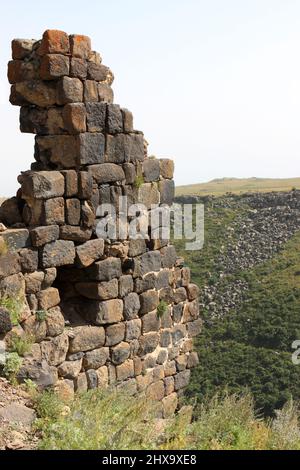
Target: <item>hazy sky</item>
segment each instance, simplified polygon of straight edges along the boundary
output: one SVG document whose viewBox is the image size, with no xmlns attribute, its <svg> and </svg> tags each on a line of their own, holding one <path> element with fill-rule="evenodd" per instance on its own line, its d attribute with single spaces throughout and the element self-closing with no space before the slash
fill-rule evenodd
<svg viewBox="0 0 300 470">
<path fill-rule="evenodd" d="M 104 63 L 111 67 L 116 77 L 114 84 L 115 102 L 133 111 L 135 118 L 135 128 L 143 130 L 150 145 L 150 153 L 160 157 L 171 157 L 176 161 L 176 184 L 194 183 L 224 176 L 247 177 L 292 177 L 300 175 L 300 0 L 88 0 L 53 0 L 49 1 L 16 0 L 1 3 L 0 34 L 0 108 L 1 138 L 0 195 L 13 195 L 17 187 L 16 178 L 20 170 L 28 169 L 33 158 L 33 136 L 19 133 L 18 126 L 19 109 L 8 104 L 9 90 L 6 75 L 6 64 L 10 58 L 10 42 L 14 37 L 41 38 L 44 29 L 58 29 L 91 36 L 93 47 L 102 54 Z"/>
</svg>

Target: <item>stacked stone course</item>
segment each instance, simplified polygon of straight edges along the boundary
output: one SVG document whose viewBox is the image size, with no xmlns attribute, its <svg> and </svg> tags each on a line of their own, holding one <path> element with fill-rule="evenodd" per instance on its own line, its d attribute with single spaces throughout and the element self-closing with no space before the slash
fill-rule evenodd
<svg viewBox="0 0 300 470">
<path fill-rule="evenodd" d="M 127 196 L 129 204 L 143 203 L 151 212 L 154 205 L 171 205 L 174 197 L 173 162 L 168 159 L 159 160 L 147 157 L 147 145 L 142 132 L 134 130 L 132 113 L 113 103 L 113 74 L 102 62 L 100 55 L 92 50 L 89 37 L 48 30 L 41 41 L 29 40 L 13 40 L 12 45 L 13 60 L 8 64 L 8 79 L 12 85 L 10 102 L 20 107 L 20 132 L 36 133 L 34 159 L 30 171 L 23 172 L 18 179 L 21 186 L 16 197 L 6 201 L 0 208 L 0 220 L 3 224 L 0 238 L 7 248 L 0 256 L 0 294 L 21 298 L 24 303 L 17 326 L 10 325 L 5 309 L 1 309 L 0 331 L 8 343 L 12 335 L 30 336 L 35 343 L 24 359 L 18 376 L 21 381 L 29 377 L 43 387 L 54 385 L 74 391 L 83 391 L 91 388 L 115 386 L 133 394 L 145 392 L 149 397 L 161 401 L 163 416 L 169 416 L 177 407 L 178 395 L 189 382 L 190 369 L 198 363 L 197 355 L 193 350 L 193 339 L 200 331 L 198 288 L 190 282 L 190 273 L 168 240 L 148 239 L 103 240 L 96 236 L 97 207 L 106 202 L 118 207 L 119 196 Z"/>
</svg>

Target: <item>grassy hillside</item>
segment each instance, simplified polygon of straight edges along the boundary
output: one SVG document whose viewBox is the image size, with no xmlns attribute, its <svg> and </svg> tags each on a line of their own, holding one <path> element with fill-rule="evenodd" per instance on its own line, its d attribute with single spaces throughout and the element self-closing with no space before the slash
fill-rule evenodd
<svg viewBox="0 0 300 470">
<path fill-rule="evenodd" d="M 197 341 L 197 348 L 201 364 L 192 372 L 192 380 L 187 393 L 189 398 L 201 402 L 203 399 L 227 388 L 230 393 L 240 393 L 249 389 L 254 397 L 256 408 L 262 411 L 266 416 L 274 415 L 275 410 L 281 408 L 290 397 L 300 400 L 300 366 L 293 365 L 291 358 L 293 352 L 291 343 L 300 337 L 300 231 L 284 245 L 284 249 L 265 262 L 252 268 L 225 276 L 220 281 L 219 273 L 224 268 L 217 263 L 220 250 L 225 254 L 228 243 L 228 227 L 248 208 L 237 205 L 223 208 L 206 207 L 205 245 L 203 250 L 192 252 L 184 251 L 182 242 L 176 242 L 177 250 L 186 260 L 187 265 L 191 267 L 193 278 L 203 292 L 205 286 L 218 282 L 217 292 L 228 292 L 229 284 L 239 280 L 248 283 L 248 289 L 245 301 L 221 318 L 212 318 L 209 309 L 201 312 L 206 324 Z"/>
<path fill-rule="evenodd" d="M 246 179 L 232 178 L 228 178 L 216 179 L 206 183 L 183 186 L 178 186 L 176 189 L 176 195 L 198 195 L 202 196 L 207 195 L 213 195 L 218 196 L 230 192 L 237 194 L 248 192 L 259 192 L 282 191 L 289 191 L 294 188 L 300 189 L 300 177 L 298 178 L 284 179 L 250 178 Z"/>
</svg>

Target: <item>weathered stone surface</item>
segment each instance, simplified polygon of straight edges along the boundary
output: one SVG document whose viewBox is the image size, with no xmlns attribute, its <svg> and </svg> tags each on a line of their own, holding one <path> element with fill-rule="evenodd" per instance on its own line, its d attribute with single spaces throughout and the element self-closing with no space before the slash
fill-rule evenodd
<svg viewBox="0 0 300 470">
<path fill-rule="evenodd" d="M 80 373 L 76 379 L 74 381 L 75 391 L 79 393 L 83 393 L 87 391 L 88 387 L 87 378 L 86 373 Z"/>
<path fill-rule="evenodd" d="M 19 255 L 16 253 L 8 253 L 0 256 L 0 279 L 19 273 L 21 269 Z"/>
<path fill-rule="evenodd" d="M 63 109 L 63 119 L 64 125 L 69 134 L 77 134 L 86 132 L 86 110 L 84 104 L 80 103 L 70 103 L 65 105 Z"/>
<path fill-rule="evenodd" d="M 174 323 L 179 323 L 182 321 L 183 311 L 183 304 L 179 304 L 181 303 L 178 304 L 173 306 L 172 312 L 172 316 L 174 321 Z"/>
<path fill-rule="evenodd" d="M 163 416 L 166 420 L 167 419 L 173 416 L 177 408 L 178 404 L 178 397 L 176 393 L 173 393 L 169 395 L 162 399 L 163 411 Z"/>
<path fill-rule="evenodd" d="M 66 222 L 70 225 L 75 225 L 75 226 L 80 224 L 81 210 L 81 204 L 79 199 L 71 198 L 73 199 L 68 199 L 65 201 L 66 207 L 65 205 L 66 215 Z"/>
<path fill-rule="evenodd" d="M 102 164 L 89 166 L 88 170 L 97 184 L 113 183 L 114 182 L 121 181 L 125 180 L 125 175 L 122 167 L 112 163 L 104 163 Z M 90 134 L 93 135 L 98 135 L 96 134 Z"/>
<path fill-rule="evenodd" d="M 57 101 L 57 94 L 55 84 L 51 82 L 43 82 L 39 80 L 32 80 L 30 81 L 24 81 L 17 83 L 12 86 L 12 93 L 10 99 L 11 103 L 18 106 L 26 104 L 31 104 L 42 107 L 47 107 L 55 105 Z"/>
<path fill-rule="evenodd" d="M 46 200 L 44 204 L 44 219 L 45 225 L 55 225 L 53 224 L 61 225 L 65 223 L 65 205 L 64 198 L 60 197 L 61 198 L 55 198 Z"/>
<path fill-rule="evenodd" d="M 101 132 L 105 131 L 106 125 L 106 118 L 107 104 L 102 102 L 99 103 L 93 102 L 86 104 L 87 122 L 87 126 L 88 132 L 94 133 L 95 132 Z"/>
<path fill-rule="evenodd" d="M 18 60 L 22 60 L 30 56 L 31 52 L 32 52 L 33 48 L 37 41 L 34 39 L 14 39 L 11 44 L 12 50 L 12 55 L 13 59 Z"/>
<path fill-rule="evenodd" d="M 40 291 L 37 295 L 37 296 L 39 303 L 39 309 L 42 310 L 47 310 L 58 305 L 60 302 L 60 297 L 58 289 L 52 287 L 45 290 Z"/>
<path fill-rule="evenodd" d="M 165 395 L 167 396 L 173 393 L 175 388 L 174 385 L 174 378 L 171 376 L 167 376 L 169 377 L 165 377 L 164 381 L 165 389 Z"/>
<path fill-rule="evenodd" d="M 131 257 L 135 257 L 141 255 L 146 252 L 147 249 L 145 240 L 141 238 L 140 239 L 133 240 L 135 239 L 130 240 L 129 245 L 129 249 L 128 256 Z"/>
<path fill-rule="evenodd" d="M 197 298 L 195 301 L 189 302 L 184 305 L 183 316 L 183 323 L 191 322 L 195 320 L 199 317 L 199 302 Z"/>
<path fill-rule="evenodd" d="M 26 273 L 27 272 L 33 272 L 37 270 L 38 268 L 38 264 L 39 260 L 38 255 L 38 251 L 30 248 L 25 248 L 21 250 L 20 249 L 19 255 L 20 253 L 20 261 L 22 272 Z"/>
<path fill-rule="evenodd" d="M 123 129 L 125 133 L 129 133 L 133 132 L 133 114 L 127 109 L 124 108 L 120 111 L 122 111 L 123 119 Z"/>
<path fill-rule="evenodd" d="M 18 82 L 34 80 L 34 79 L 38 78 L 38 71 L 34 64 L 30 62 L 26 62 L 19 60 L 13 60 L 8 63 L 8 75 L 7 73 L 9 83 L 14 84 Z"/>
<path fill-rule="evenodd" d="M 187 364 L 187 368 L 190 368 L 188 369 L 195 367 L 199 364 L 199 360 L 197 352 L 191 352 L 188 356 Z"/>
<path fill-rule="evenodd" d="M 91 51 L 91 41 L 89 37 L 83 35 L 79 35 L 75 34 L 77 35 L 72 35 L 69 37 L 70 41 L 70 45 L 71 55 L 74 57 L 85 59 L 88 59 L 90 55 Z"/>
<path fill-rule="evenodd" d="M 63 240 L 70 240 L 68 241 L 83 243 L 87 241 L 91 238 L 92 234 L 92 230 L 90 229 L 79 226 L 78 226 L 65 225 L 60 228 L 60 238 Z"/>
<path fill-rule="evenodd" d="M 94 102 L 98 102 L 98 85 L 96 81 L 92 80 L 85 80 L 84 85 L 84 101 L 87 103 Z"/>
<path fill-rule="evenodd" d="M 0 236 L 0 240 L 4 241 L 6 246 L 9 251 L 16 251 L 26 247 L 30 246 L 30 242 L 29 231 L 26 229 L 9 229 L 4 232 L 2 232 Z"/>
<path fill-rule="evenodd" d="M 6 200 L 1 204 L 0 209 L 0 219 L 3 223 L 8 225 L 9 226 L 22 222 L 21 212 L 19 207 L 17 198 L 13 197 Z"/>
<path fill-rule="evenodd" d="M 78 191 L 78 179 L 77 172 L 74 170 L 64 170 L 60 172 L 64 175 L 65 181 L 65 196 L 68 197 L 73 197 L 77 195 Z"/>
<path fill-rule="evenodd" d="M 172 330 L 171 332 L 172 336 L 173 345 L 175 345 L 175 346 L 180 343 L 180 341 L 184 339 L 186 335 L 187 331 L 186 326 L 184 325 L 175 325 Z"/>
<path fill-rule="evenodd" d="M 162 177 L 163 178 L 168 179 L 172 179 L 174 174 L 174 161 L 170 159 L 161 159 L 159 160 L 160 166 L 160 173 Z"/>
<path fill-rule="evenodd" d="M 88 389 L 94 389 L 98 387 L 98 378 L 97 373 L 96 371 L 91 369 L 86 372 L 87 381 Z"/>
<path fill-rule="evenodd" d="M 167 377 L 172 376 L 176 374 L 176 365 L 175 361 L 168 361 L 164 367 L 165 373 L 165 377 Z"/>
<path fill-rule="evenodd" d="M 180 354 L 176 359 L 176 365 L 177 371 L 181 372 L 187 368 L 187 363 L 188 359 L 187 355 L 183 354 Z"/>
<path fill-rule="evenodd" d="M 140 302 L 141 306 L 140 310 L 140 314 L 144 315 L 143 314 L 154 311 L 157 307 L 159 303 L 159 297 L 158 292 L 154 290 L 150 290 L 145 292 L 140 295 Z"/>
<path fill-rule="evenodd" d="M 140 308 L 140 301 L 139 296 L 135 293 L 129 293 L 128 295 L 124 297 L 124 319 L 129 320 L 137 318 Z"/>
<path fill-rule="evenodd" d="M 140 319 L 132 319 L 134 320 L 127 321 L 126 324 L 126 334 L 125 339 L 126 341 L 130 341 L 135 339 L 139 339 L 139 338 L 141 335 L 141 325 L 142 323 Z"/>
<path fill-rule="evenodd" d="M 152 208 L 150 207 L 158 204 L 163 202 L 160 199 L 160 193 L 157 186 L 157 183 L 146 183 L 141 185 L 138 189 L 138 202 L 143 205 L 148 209 Z"/>
<path fill-rule="evenodd" d="M 54 337 L 62 334 L 64 330 L 65 325 L 65 321 L 63 316 L 59 307 L 54 307 L 56 308 L 52 308 L 47 312 L 46 316 L 47 336 Z"/>
<path fill-rule="evenodd" d="M 152 400 L 161 401 L 164 397 L 165 390 L 164 389 L 164 383 L 161 379 L 160 381 L 154 383 L 150 385 L 149 386 L 146 391 L 146 395 Z"/>
<path fill-rule="evenodd" d="M 109 376 L 108 367 L 104 366 L 101 366 L 97 371 L 98 384 L 98 388 L 104 388 L 108 387 L 109 381 Z"/>
<path fill-rule="evenodd" d="M 187 386 L 189 382 L 190 378 L 190 370 L 186 370 L 182 372 L 181 372 L 174 376 L 175 382 L 175 390 L 177 391 Z"/>
<path fill-rule="evenodd" d="M 24 321 L 22 325 L 23 328 L 27 336 L 33 338 L 35 343 L 39 343 L 45 339 L 47 333 L 47 329 L 45 321 L 40 322 L 36 317 L 36 315 L 32 315 Z"/>
<path fill-rule="evenodd" d="M 123 363 L 129 358 L 130 352 L 130 346 L 128 343 L 122 342 L 116 346 L 111 349 L 111 359 L 113 363 L 113 364 L 118 365 Z"/>
<path fill-rule="evenodd" d="M 133 291 L 134 285 L 133 280 L 131 275 L 124 275 L 120 277 L 119 282 L 119 296 L 122 298 L 126 297 L 127 295 Z M 125 305 L 124 307 L 124 312 L 125 310 Z"/>
<path fill-rule="evenodd" d="M 69 58 L 63 55 L 59 54 L 48 54 L 43 57 L 41 62 L 40 71 L 40 77 L 44 80 L 54 80 L 69 74 Z"/>
<path fill-rule="evenodd" d="M 176 304 L 182 302 L 184 302 L 187 298 L 187 296 L 186 289 L 182 287 L 183 288 L 179 288 L 174 291 L 174 301 Z"/>
<path fill-rule="evenodd" d="M 119 322 L 123 319 L 123 301 L 120 299 L 113 299 L 115 300 L 101 301 L 90 301 L 86 303 L 86 310 L 87 314 L 91 321 L 97 325 L 102 325 L 111 324 Z"/>
<path fill-rule="evenodd" d="M 103 366 L 107 361 L 109 358 L 109 348 L 107 347 L 103 347 L 95 350 L 86 352 L 86 353 L 83 359 L 83 367 L 87 370 L 92 369 L 96 370 Z"/>
<path fill-rule="evenodd" d="M 7 308 L 0 307 L 0 334 L 4 334 L 7 333 L 12 330 L 12 324 L 9 310 L 5 309 Z"/>
<path fill-rule="evenodd" d="M 191 302 L 192 301 L 198 298 L 199 296 L 200 291 L 199 287 L 195 284 L 188 284 L 187 289 L 188 298 Z"/>
<path fill-rule="evenodd" d="M 38 50 L 39 55 L 50 54 L 69 54 L 70 50 L 69 39 L 68 35 L 64 32 L 57 30 L 48 30 L 44 32 L 41 44 Z"/>
<path fill-rule="evenodd" d="M 133 360 L 128 360 L 123 363 L 124 364 L 118 365 L 117 364 L 116 370 L 117 376 L 117 380 L 119 381 L 123 381 L 129 378 L 130 378 L 134 377 L 135 373 L 134 368 L 134 364 Z"/>
<path fill-rule="evenodd" d="M 70 76 L 74 78 L 86 79 L 87 75 L 87 64 L 86 60 L 72 57 L 70 63 Z"/>
<path fill-rule="evenodd" d="M 140 344 L 139 355 L 142 356 L 151 353 L 155 350 L 158 345 L 159 341 L 159 335 L 157 332 L 153 332 L 142 335 L 139 339 L 139 346 Z"/>
<path fill-rule="evenodd" d="M 59 226 L 55 225 L 50 226 L 42 227 L 37 227 L 31 230 L 30 233 L 31 239 L 33 246 L 38 247 L 40 247 L 47 244 L 48 243 L 56 241 L 59 237 Z"/>
<path fill-rule="evenodd" d="M 148 252 L 142 255 L 134 260 L 134 277 L 143 276 L 152 271 L 160 271 L 161 267 L 161 256 L 159 251 L 151 251 L 153 252 Z"/>
<path fill-rule="evenodd" d="M 106 346 L 114 346 L 118 344 L 124 340 L 125 334 L 125 324 L 123 323 L 120 323 L 106 327 Z"/>
<path fill-rule="evenodd" d="M 83 201 L 81 207 L 81 222 L 83 227 L 88 228 L 92 228 L 94 224 L 95 220 L 95 212 L 92 203 L 89 201 Z"/>
<path fill-rule="evenodd" d="M 92 266 L 88 269 L 88 273 L 89 277 L 93 280 L 102 281 L 109 281 L 114 278 L 119 278 L 122 274 L 121 263 L 120 259 L 110 257 L 106 259 L 97 262 Z"/>
<path fill-rule="evenodd" d="M 72 353 L 83 351 L 88 351 L 99 348 L 104 346 L 105 340 L 105 333 L 104 328 L 100 327 L 92 326 L 81 326 L 73 328 L 74 337 L 70 339 L 70 344 L 69 351 Z"/>
<path fill-rule="evenodd" d="M 162 365 L 167 361 L 168 357 L 168 351 L 165 349 L 161 349 L 158 355 L 156 360 L 157 364 Z"/>
<path fill-rule="evenodd" d="M 102 64 L 98 64 L 93 62 L 88 62 L 88 78 L 92 80 L 99 81 L 99 82 L 106 81 L 110 72 L 109 68 Z"/>
<path fill-rule="evenodd" d="M 113 134 L 118 133 L 123 131 L 123 116 L 119 105 L 114 104 L 111 104 L 107 105 L 107 128 L 109 133 Z"/>
<path fill-rule="evenodd" d="M 60 172 L 56 171 L 44 171 L 40 172 L 29 172 L 25 173 L 21 176 L 22 182 L 22 197 L 25 199 L 29 199 L 33 198 L 40 199 L 46 199 L 59 197 L 64 195 L 65 186 L 64 181 L 64 177 Z"/>
<path fill-rule="evenodd" d="M 155 273 L 150 273 L 145 275 L 142 279 L 140 278 L 135 279 L 135 292 L 140 293 L 144 292 L 148 290 L 151 290 L 156 288 L 156 280 L 157 278 Z"/>
<path fill-rule="evenodd" d="M 160 167 L 159 160 L 158 160 L 154 158 L 148 158 L 143 161 L 142 166 L 144 181 L 147 182 L 159 181 L 160 171 Z"/>
<path fill-rule="evenodd" d="M 189 337 L 194 337 L 200 334 L 202 330 L 203 323 L 202 319 L 199 319 L 192 322 L 187 323 L 187 329 Z"/>
<path fill-rule="evenodd" d="M 158 331 L 160 327 L 160 320 L 157 315 L 156 311 L 148 313 L 142 317 L 142 328 L 143 334 L 146 333 L 153 331 Z"/>
<path fill-rule="evenodd" d="M 123 165 L 123 169 L 125 174 L 126 182 L 126 184 L 131 185 L 132 185 L 135 183 L 136 179 L 136 169 L 134 164 L 132 163 L 124 163 Z"/>
<path fill-rule="evenodd" d="M 177 256 L 175 247 L 172 245 L 169 246 L 165 247 L 160 250 L 161 254 L 161 260 L 163 269 L 164 268 L 173 268 L 176 262 Z"/>
<path fill-rule="evenodd" d="M 35 142 L 35 160 L 48 164 L 49 161 L 55 165 L 63 169 L 75 168 L 79 163 L 78 136 L 72 135 L 52 135 L 48 136 L 37 136 Z"/>
<path fill-rule="evenodd" d="M 171 343 L 172 339 L 171 334 L 169 329 L 163 329 L 165 330 L 161 330 L 160 335 L 160 346 L 164 348 L 169 347 Z"/>
<path fill-rule="evenodd" d="M 89 266 L 99 259 L 100 259 L 104 252 L 104 239 L 98 239 L 96 240 L 91 240 L 81 245 L 76 248 L 76 263 L 81 267 L 87 267 Z"/>
<path fill-rule="evenodd" d="M 42 252 L 42 264 L 44 268 L 62 266 L 66 265 L 73 264 L 75 257 L 75 249 L 73 241 L 67 241 L 59 240 L 52 243 L 47 244 L 43 247 Z"/>
<path fill-rule="evenodd" d="M 106 83 L 99 83 L 97 89 L 98 93 L 99 101 L 102 102 L 112 103 L 114 99 L 114 94 L 112 88 Z"/>
<path fill-rule="evenodd" d="M 104 134 L 100 133 L 93 133 L 89 132 L 78 135 L 79 154 L 79 158 L 82 165 L 95 165 L 89 168 L 89 169 L 94 177 L 93 171 L 91 169 L 97 167 L 100 162 L 100 164 L 104 162 L 105 144 L 105 138 Z"/>
<path fill-rule="evenodd" d="M 81 370 L 82 364 L 82 359 L 75 361 L 66 361 L 59 365 L 58 369 L 58 373 L 60 377 L 63 377 L 67 379 L 75 379 L 79 374 Z"/>
<path fill-rule="evenodd" d="M 83 85 L 81 81 L 77 78 L 72 78 L 65 76 L 59 80 L 57 88 L 57 101 L 59 105 L 64 105 L 68 103 L 77 103 L 83 101 Z"/>
<path fill-rule="evenodd" d="M 162 180 L 159 182 L 160 202 L 161 204 L 165 204 L 170 206 L 172 205 L 175 194 L 175 185 L 173 180 L 169 180 L 165 179 L 167 180 Z"/>
<path fill-rule="evenodd" d="M 168 304 L 170 304 L 173 302 L 174 298 L 174 293 L 172 288 L 170 287 L 165 287 L 161 289 L 159 293 L 159 299 L 163 301 Z"/>
</svg>

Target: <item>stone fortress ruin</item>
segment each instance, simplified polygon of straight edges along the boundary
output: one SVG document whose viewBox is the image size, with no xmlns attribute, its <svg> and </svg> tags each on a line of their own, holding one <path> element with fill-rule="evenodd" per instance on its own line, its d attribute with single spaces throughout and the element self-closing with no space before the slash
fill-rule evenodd
<svg viewBox="0 0 300 470">
<path fill-rule="evenodd" d="M 29 337 L 33 345 L 24 356 L 17 377 L 20 382 L 30 378 L 42 388 L 53 386 L 78 391 L 101 387 L 118 387 L 130 394 L 143 393 L 161 403 L 162 417 L 170 416 L 178 407 L 178 397 L 189 382 L 191 368 L 199 361 L 193 349 L 193 339 L 201 330 L 198 302 L 198 289 L 190 280 L 190 272 L 168 240 L 153 238 L 150 229 L 148 238 L 105 239 L 97 237 L 96 228 L 100 218 L 96 211 L 100 204 L 111 204 L 117 208 L 120 196 L 126 196 L 130 204 L 143 203 L 151 215 L 154 206 L 171 206 L 174 197 L 173 162 L 168 159 L 148 158 L 143 132 L 134 130 L 132 113 L 113 103 L 113 73 L 102 62 L 100 55 L 92 50 L 90 38 L 79 35 L 68 35 L 62 31 L 46 30 L 41 40 L 12 40 L 12 60 L 8 65 L 8 79 L 12 86 L 10 100 L 13 105 L 20 106 L 20 132 L 36 133 L 34 156 L 30 171 L 22 172 L 18 179 L 20 186 L 16 197 L 6 200 L 0 208 L 0 293 L 2 297 L 18 299 L 20 303 L 17 321 L 12 321 L 11 311 L 4 307 L 0 308 L 0 338 L 9 345 L 14 337 Z"/>
</svg>

